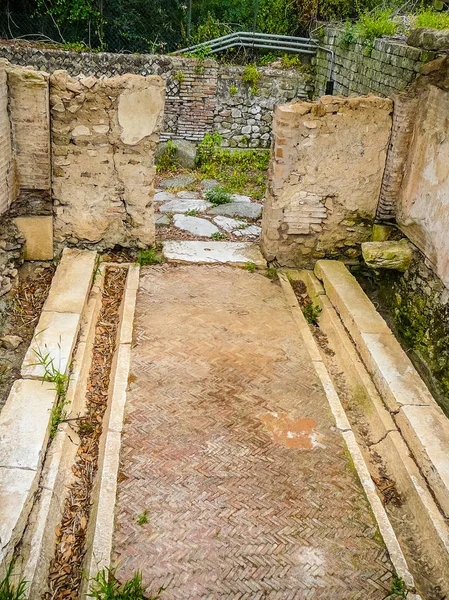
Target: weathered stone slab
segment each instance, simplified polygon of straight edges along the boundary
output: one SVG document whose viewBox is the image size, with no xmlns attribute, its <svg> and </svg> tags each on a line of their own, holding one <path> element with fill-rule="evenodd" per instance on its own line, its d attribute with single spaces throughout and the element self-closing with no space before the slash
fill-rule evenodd
<svg viewBox="0 0 449 600">
<path fill-rule="evenodd" d="M 154 201 L 159 202 L 159 201 L 163 202 L 167 202 L 176 199 L 176 195 L 172 193 L 162 191 L 160 192 L 155 193 L 154 197 Z"/>
<path fill-rule="evenodd" d="M 257 219 L 261 216 L 263 207 L 262 204 L 241 202 L 234 202 L 230 203 L 217 206 L 208 211 L 212 215 L 234 216 L 252 219 Z"/>
<path fill-rule="evenodd" d="M 25 260 L 49 260 L 53 259 L 53 216 L 24 216 L 15 218 L 14 221 L 25 240 L 24 256 Z"/>
<path fill-rule="evenodd" d="M 251 202 L 251 198 L 249 196 L 245 195 L 236 194 L 232 194 L 231 197 L 233 202 L 240 202 L 249 203 Z"/>
<path fill-rule="evenodd" d="M 449 29 L 438 30 L 430 28 L 418 28 L 413 30 L 412 30 L 407 40 L 408 45 L 432 51 L 449 51 Z"/>
<path fill-rule="evenodd" d="M 192 216 L 188 216 L 179 214 L 175 214 L 173 219 L 173 223 L 176 228 L 186 231 L 194 235 L 205 237 L 209 237 L 215 233 L 219 233 L 219 229 L 214 224 L 207 220 Z"/>
<path fill-rule="evenodd" d="M 191 210 L 197 210 L 200 212 L 204 212 L 213 205 L 205 200 L 197 199 L 176 199 L 160 206 L 159 209 L 160 212 L 169 213 L 184 213 Z"/>
<path fill-rule="evenodd" d="M 155 214 L 155 225 L 158 226 L 168 226 L 170 223 L 170 219 L 167 215 L 159 214 Z"/>
<path fill-rule="evenodd" d="M 391 269 L 401 271 L 406 271 L 410 266 L 412 259 L 412 249 L 406 239 L 399 241 L 375 241 L 362 243 L 362 254 L 367 266 L 376 269 Z"/>
<path fill-rule="evenodd" d="M 196 177 L 193 175 L 185 174 L 183 175 L 177 175 L 177 176 L 162 180 L 159 185 L 163 189 L 186 187 L 190 185 L 196 181 Z"/>
<path fill-rule="evenodd" d="M 206 264 L 211 263 L 227 263 L 242 266 L 250 262 L 259 267 L 266 267 L 266 262 L 262 255 L 258 246 L 248 242 L 219 242 L 187 241 L 166 241 L 163 245 L 163 252 L 168 261 Z"/>
<path fill-rule="evenodd" d="M 41 315 L 39 322 L 35 330 L 35 334 L 26 354 L 22 365 L 21 372 L 22 377 L 28 379 L 41 379 L 44 375 L 45 370 L 42 365 L 36 364 L 38 360 L 38 354 L 49 355 L 49 359 L 53 360 L 53 364 L 56 369 L 62 373 L 66 373 L 70 362 L 78 331 L 81 316 L 76 313 L 72 313 L 52 312 L 44 311 Z"/>
<path fill-rule="evenodd" d="M 256 238 L 260 237 L 262 229 L 258 226 L 254 225 L 250 225 L 244 229 L 240 229 L 233 231 L 234 236 L 241 237 L 246 236 L 252 238 Z"/>
<path fill-rule="evenodd" d="M 396 417 L 397 421 L 406 440 L 425 477 L 428 481 L 446 517 L 449 518 L 449 421 L 439 408 L 435 406 L 403 406 Z"/>
<path fill-rule="evenodd" d="M 44 305 L 44 311 L 53 312 L 76 313 L 81 314 L 84 308 L 90 289 L 96 262 L 97 253 L 89 251 L 65 248 L 63 252 L 61 260 L 53 279 L 48 297 Z"/>
<path fill-rule="evenodd" d="M 217 180 L 213 179 L 205 179 L 201 182 L 201 186 L 203 190 L 206 190 L 211 189 L 219 185 L 219 182 Z"/>
<path fill-rule="evenodd" d="M 219 228 L 229 233 L 240 228 L 245 228 L 249 225 L 246 221 L 238 220 L 232 218 L 219 215 L 214 218 L 213 221 Z"/>
<path fill-rule="evenodd" d="M 184 200 L 187 199 L 199 199 L 199 195 L 197 192 L 191 191 L 181 191 L 177 193 L 177 197 Z"/>
<path fill-rule="evenodd" d="M 4 467 L 37 470 L 41 463 L 44 454 L 49 432 L 50 412 L 56 397 L 55 387 L 53 383 L 22 379 L 14 382 L 5 405 L 0 415 L 0 466 Z"/>
</svg>

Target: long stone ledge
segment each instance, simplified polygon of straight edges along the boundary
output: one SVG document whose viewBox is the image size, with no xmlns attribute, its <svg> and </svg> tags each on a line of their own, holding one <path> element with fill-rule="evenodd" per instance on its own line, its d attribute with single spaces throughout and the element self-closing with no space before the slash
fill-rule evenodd
<svg viewBox="0 0 449 600">
<path fill-rule="evenodd" d="M 435 401 L 411 362 L 382 318 L 355 279 L 341 262 L 321 260 L 316 263 L 315 274 L 323 283 L 327 295 L 336 309 L 355 344 L 369 373 L 372 377 L 384 402 L 394 417 L 399 429 L 435 496 L 445 517 L 449 517 L 449 422 Z"/>
</svg>

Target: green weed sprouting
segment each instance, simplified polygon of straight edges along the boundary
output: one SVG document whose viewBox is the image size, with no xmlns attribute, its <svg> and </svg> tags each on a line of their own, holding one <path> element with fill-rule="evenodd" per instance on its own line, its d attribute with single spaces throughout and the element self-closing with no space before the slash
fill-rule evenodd
<svg viewBox="0 0 449 600">
<path fill-rule="evenodd" d="M 220 232 L 215 232 L 210 235 L 211 239 L 216 240 L 226 239 L 227 237 L 228 236 L 224 233 Z"/>
<path fill-rule="evenodd" d="M 170 141 L 168 141 L 166 147 L 160 155 L 157 162 L 156 168 L 158 172 L 169 172 L 179 167 L 178 162 L 176 158 L 177 152 L 177 146 Z"/>
<path fill-rule="evenodd" d="M 408 594 L 408 590 L 406 584 L 402 578 L 393 570 L 392 577 L 392 585 L 390 594 L 387 596 L 388 600 L 394 600 L 402 598 L 407 598 Z"/>
<path fill-rule="evenodd" d="M 14 563 L 11 563 L 6 570 L 6 574 L 4 579 L 0 581 L 0 600 L 26 600 L 26 594 L 25 596 L 27 582 L 23 579 L 20 579 L 17 584 L 13 583 L 11 579 L 13 575 Z"/>
<path fill-rule="evenodd" d="M 220 205 L 225 204 L 233 202 L 232 201 L 231 195 L 227 192 L 225 190 L 222 186 L 215 186 L 215 187 L 208 189 L 205 194 L 205 199 L 215 205 Z"/>
<path fill-rule="evenodd" d="M 148 515 L 148 510 L 146 509 L 138 516 L 137 520 L 137 524 L 140 526 L 144 526 L 143 525 L 148 523 L 149 522 Z"/>
<path fill-rule="evenodd" d="M 246 270 L 250 272 L 255 272 L 257 268 L 255 263 L 249 262 L 247 263 L 246 263 L 244 267 L 245 269 Z"/>
<path fill-rule="evenodd" d="M 309 324 L 317 326 L 318 324 L 318 318 L 322 310 L 320 306 L 316 305 L 310 302 L 303 307 L 302 311 L 304 316 L 306 320 Z"/>
<path fill-rule="evenodd" d="M 141 266 L 144 266 L 160 264 L 164 261 L 162 257 L 156 248 L 148 248 L 140 251 L 136 262 Z"/>
<path fill-rule="evenodd" d="M 116 576 L 116 569 L 105 568 L 97 573 L 95 577 L 90 580 L 89 590 L 87 597 L 96 600 L 158 600 L 165 588 L 161 587 L 155 595 L 151 593 L 147 596 L 146 589 L 142 582 L 142 576 L 140 571 L 136 571 L 132 578 L 122 584 Z"/>
</svg>

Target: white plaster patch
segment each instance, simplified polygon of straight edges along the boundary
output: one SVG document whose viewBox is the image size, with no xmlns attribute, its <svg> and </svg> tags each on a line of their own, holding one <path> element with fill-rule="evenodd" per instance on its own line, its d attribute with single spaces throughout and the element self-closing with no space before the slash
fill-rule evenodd
<svg viewBox="0 0 449 600">
<path fill-rule="evenodd" d="M 161 105 L 163 102 L 163 94 L 161 89 L 157 88 L 148 88 L 142 90 L 129 93 L 124 93 L 119 96 L 118 109 L 118 120 L 122 130 L 120 137 L 123 142 L 128 145 L 135 145 L 146 137 L 151 135 L 155 130 L 159 115 L 161 114 Z"/>
</svg>

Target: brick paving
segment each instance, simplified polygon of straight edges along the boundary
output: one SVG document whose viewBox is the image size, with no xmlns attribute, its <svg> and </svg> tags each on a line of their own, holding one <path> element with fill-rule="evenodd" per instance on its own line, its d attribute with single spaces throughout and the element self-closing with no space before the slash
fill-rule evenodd
<svg viewBox="0 0 449 600">
<path fill-rule="evenodd" d="M 166 584 L 163 599 L 292 599 L 384 599 L 391 587 L 391 564 L 360 485 L 352 469 L 322 389 L 278 285 L 263 276 L 224 266 L 144 267 L 136 309 L 135 337 L 121 457 L 114 551 L 120 577 L 129 578 L 137 568 L 153 589 Z M 146 509 L 149 523 L 140 526 L 136 520 Z"/>
</svg>

